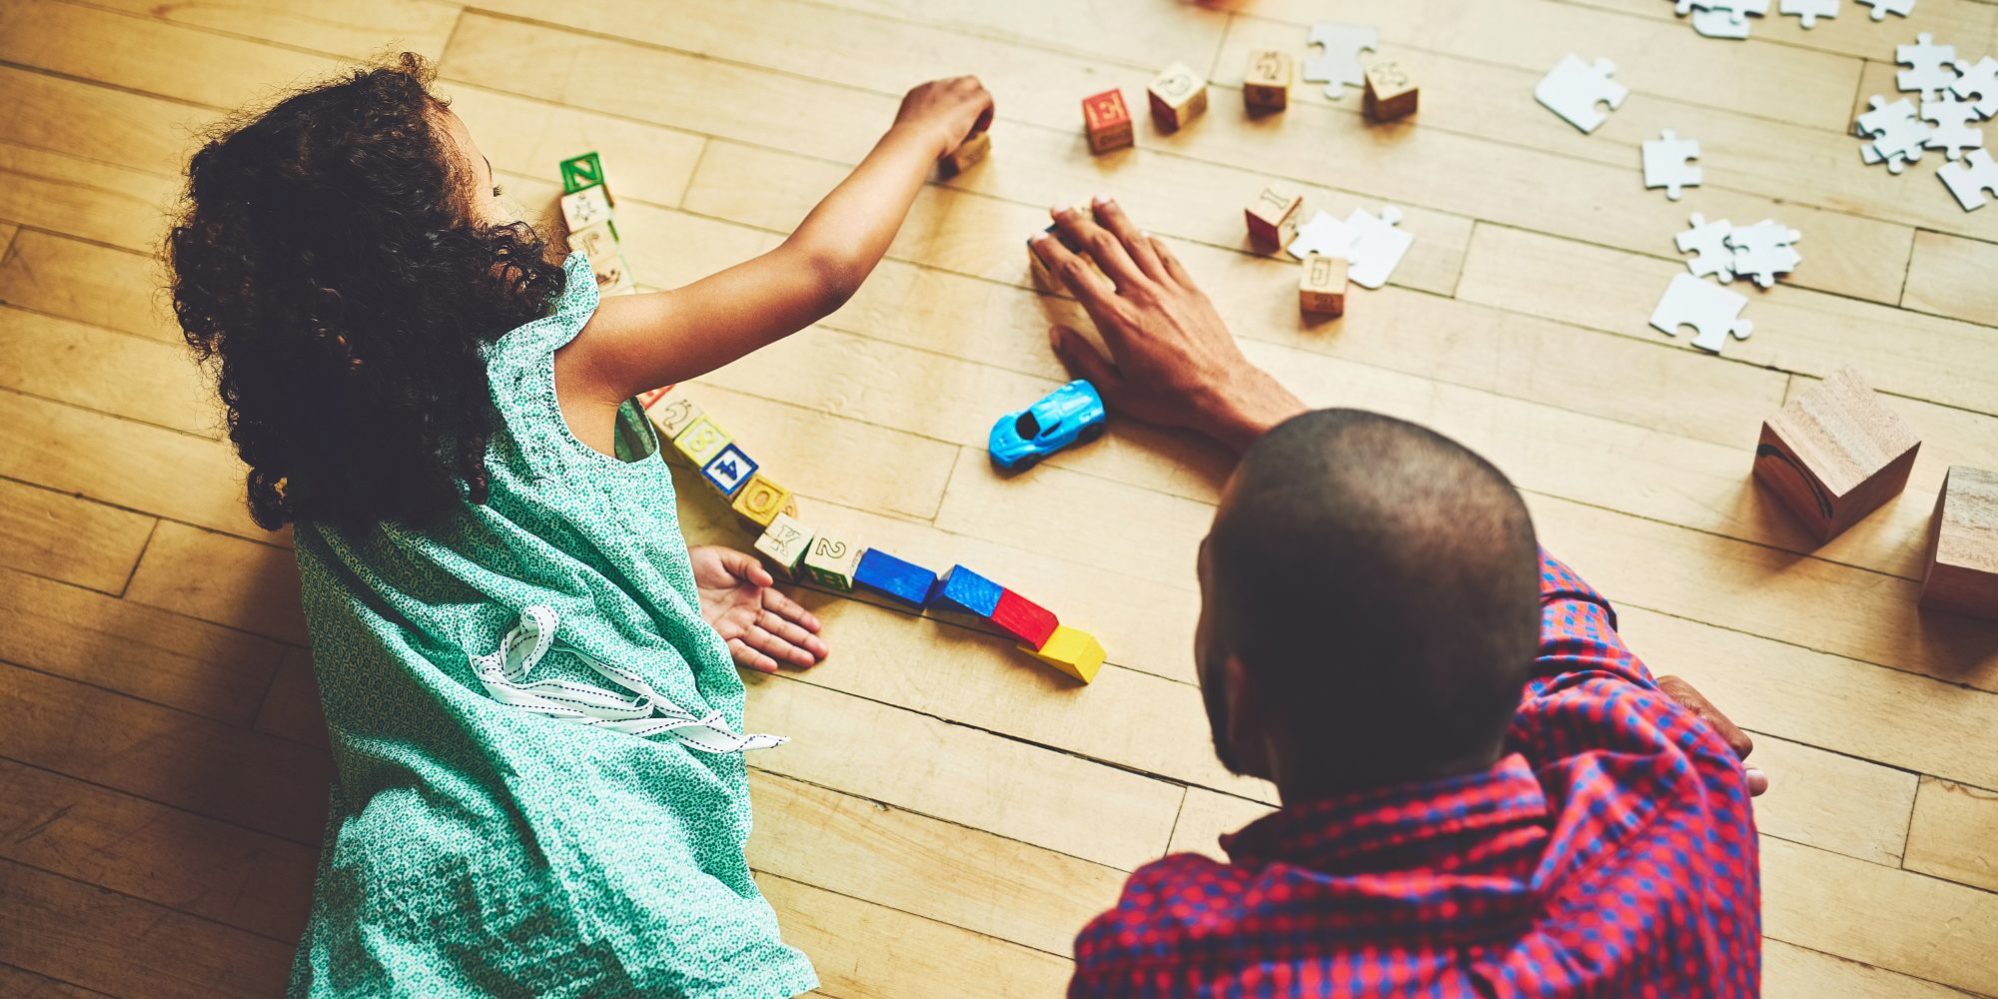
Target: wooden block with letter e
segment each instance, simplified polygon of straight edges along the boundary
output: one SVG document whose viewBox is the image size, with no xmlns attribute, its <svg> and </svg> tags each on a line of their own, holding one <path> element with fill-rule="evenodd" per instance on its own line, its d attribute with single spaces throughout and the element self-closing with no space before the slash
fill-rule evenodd
<svg viewBox="0 0 1998 999">
<path fill-rule="evenodd" d="M 866 591 L 889 598 L 888 605 L 898 609 L 920 611 L 938 577 L 929 570 L 877 549 L 869 549 L 861 555 L 851 577 L 855 591 Z"/>
<path fill-rule="evenodd" d="M 1207 105 L 1207 82 L 1189 67 L 1181 63 L 1173 63 L 1153 79 L 1147 90 L 1151 113 L 1156 124 L 1162 131 L 1172 131 L 1182 127 L 1204 111 Z"/>
<path fill-rule="evenodd" d="M 708 483 L 725 497 L 733 499 L 755 476 L 760 464 L 749 458 L 735 443 L 728 443 L 701 467 L 702 475 Z"/>
<path fill-rule="evenodd" d="M 1998 620 L 1998 473 L 1964 466 L 1951 466 L 1945 478 L 1930 529 L 1929 557 L 1920 600 L 1924 607 Z"/>
<path fill-rule="evenodd" d="M 991 150 L 991 139 L 989 130 L 979 132 L 968 137 L 952 152 L 941 159 L 938 165 L 938 175 L 948 178 L 957 175 L 985 157 Z"/>
<path fill-rule="evenodd" d="M 1093 635 L 1061 624 L 1039 648 L 1025 644 L 1018 645 L 1019 650 L 1034 656 L 1044 663 L 1085 684 L 1092 682 L 1106 658 L 1106 654 L 1100 643 Z"/>
<path fill-rule="evenodd" d="M 1763 424 L 1753 467 L 1754 477 L 1778 497 L 1820 543 L 1828 541 L 1903 490 L 1921 444 L 1913 431 L 1877 398 L 1854 370 L 1843 367 L 1799 395 Z"/>
<path fill-rule="evenodd" d="M 1314 253 L 1307 256 L 1302 264 L 1299 287 L 1300 308 L 1305 312 L 1337 317 L 1342 315 L 1348 284 L 1348 262 L 1342 259 Z"/>
<path fill-rule="evenodd" d="M 736 495 L 732 508 L 747 524 L 760 531 L 767 528 L 776 517 L 783 514 L 793 498 L 790 491 L 776 484 L 759 472 L 751 477 Z"/>
<path fill-rule="evenodd" d="M 706 415 L 695 417 L 673 440 L 675 449 L 681 454 L 697 469 L 704 469 L 711 460 L 731 443 L 731 438 Z"/>
<path fill-rule="evenodd" d="M 860 547 L 845 540 L 818 533 L 799 565 L 799 578 L 818 586 L 838 592 L 851 592 L 854 587 L 854 574 L 863 551 Z"/>
<path fill-rule="evenodd" d="M 1270 183 L 1245 208 L 1245 219 L 1252 244 L 1263 251 L 1274 251 L 1287 246 L 1295 236 L 1303 199 L 1296 191 L 1282 184 Z"/>
<path fill-rule="evenodd" d="M 1388 121 L 1401 118 L 1416 112 L 1419 99 L 1419 88 L 1411 73 L 1403 64 L 1391 60 L 1371 64 L 1366 68 L 1363 101 L 1363 109 L 1367 116 L 1376 121 Z"/>
<path fill-rule="evenodd" d="M 1058 618 L 1052 612 L 1008 589 L 1002 591 L 990 619 L 1001 633 L 1022 644 L 1029 645 L 1037 649 L 1043 646 L 1059 625 Z"/>
<path fill-rule="evenodd" d="M 1286 108 L 1288 93 L 1294 78 L 1294 63 L 1289 55 L 1279 50 L 1259 50 L 1248 53 L 1243 85 L 1243 95 L 1246 108 L 1251 111 L 1278 111 Z"/>
<path fill-rule="evenodd" d="M 788 514 L 780 512 L 776 514 L 754 545 L 755 550 L 765 558 L 775 575 L 787 579 L 797 578 L 801 563 L 810 548 L 815 536 L 813 531 Z"/>
<path fill-rule="evenodd" d="M 1135 140 L 1131 117 L 1120 90 L 1114 89 L 1085 98 L 1082 103 L 1085 129 L 1092 154 L 1099 154 L 1132 145 Z"/>
<path fill-rule="evenodd" d="M 561 211 L 568 230 L 573 234 L 598 224 L 607 222 L 613 218 L 613 209 L 607 189 L 601 184 L 563 195 L 560 201 Z"/>
</svg>

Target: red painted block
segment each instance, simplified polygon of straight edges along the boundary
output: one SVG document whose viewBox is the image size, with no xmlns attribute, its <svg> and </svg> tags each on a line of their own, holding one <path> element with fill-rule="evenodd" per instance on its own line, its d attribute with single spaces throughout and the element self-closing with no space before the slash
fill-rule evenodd
<svg viewBox="0 0 1998 999">
<path fill-rule="evenodd" d="M 1043 647 L 1059 626 L 1059 622 L 1055 614 L 1008 589 L 1002 592 L 997 605 L 990 618 L 1004 633 L 1037 650 Z"/>
</svg>

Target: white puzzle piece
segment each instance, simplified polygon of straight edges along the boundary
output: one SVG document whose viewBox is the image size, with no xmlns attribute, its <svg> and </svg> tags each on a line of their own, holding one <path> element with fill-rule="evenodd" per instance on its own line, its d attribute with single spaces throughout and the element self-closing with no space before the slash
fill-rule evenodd
<svg viewBox="0 0 1998 999">
<path fill-rule="evenodd" d="M 1832 18 L 1838 15 L 1840 8 L 1840 0 L 1780 0 L 1779 14 L 1799 16 L 1802 28 L 1809 29 L 1814 27 L 1818 18 Z"/>
<path fill-rule="evenodd" d="M 1752 333 L 1753 323 L 1739 318 L 1748 301 L 1746 297 L 1685 274 L 1674 276 L 1650 318 L 1650 326 L 1675 337 L 1680 326 L 1690 326 L 1696 331 L 1691 345 L 1707 352 L 1718 354 L 1730 336 L 1743 341 Z"/>
<path fill-rule="evenodd" d="M 1977 210 L 1986 203 L 1985 190 L 1998 196 L 1998 165 L 1987 150 L 1979 149 L 1970 152 L 1960 161 L 1942 165 L 1937 174 L 1966 212 Z"/>
<path fill-rule="evenodd" d="M 1938 97 L 1949 89 L 1955 80 L 1955 47 L 1948 45 L 1934 45 L 1930 33 L 1919 33 L 1917 43 L 1913 45 L 1897 45 L 1896 50 L 1897 63 L 1910 67 L 1897 72 L 1897 85 L 1903 92 L 1919 92 L 1925 100 Z"/>
<path fill-rule="evenodd" d="M 1688 162 L 1700 156 L 1700 146 L 1696 140 L 1680 140 L 1673 130 L 1665 129 L 1658 140 L 1649 140 L 1642 143 L 1642 155 L 1644 186 L 1648 189 L 1664 187 L 1669 200 L 1679 200 L 1684 187 L 1699 186 L 1702 182 L 1702 169 Z"/>
<path fill-rule="evenodd" d="M 1970 127 L 1969 122 L 1978 120 L 1976 108 L 1969 102 L 1951 99 L 1923 101 L 1920 117 L 1936 126 L 1926 140 L 1926 147 L 1944 150 L 1947 158 L 1953 160 L 1961 158 L 1964 150 L 1984 147 L 1983 130 Z"/>
<path fill-rule="evenodd" d="M 1857 0 L 1860 4 L 1872 7 L 1871 18 L 1875 22 L 1883 21 L 1889 13 L 1905 17 L 1910 15 L 1917 0 Z"/>
<path fill-rule="evenodd" d="M 1345 223 L 1320 210 L 1312 218 L 1299 228 L 1286 250 L 1293 256 L 1301 260 L 1314 253 L 1346 260 L 1355 235 Z"/>
<path fill-rule="evenodd" d="M 1413 235 L 1397 227 L 1403 216 L 1397 207 L 1390 205 L 1383 207 L 1380 217 L 1376 217 L 1362 209 L 1356 209 L 1347 220 L 1346 226 L 1353 234 L 1353 240 L 1346 257 L 1352 265 L 1348 278 L 1355 284 L 1371 289 L 1377 289 L 1385 284 L 1412 244 Z"/>
<path fill-rule="evenodd" d="M 1592 132 L 1606 120 L 1607 114 L 1597 109 L 1597 104 L 1606 104 L 1613 110 L 1619 107 L 1628 95 L 1628 89 L 1610 78 L 1617 67 L 1608 60 L 1599 58 L 1592 64 L 1583 63 L 1579 57 L 1571 53 L 1543 78 L 1535 88 L 1536 100 L 1585 133 Z"/>
<path fill-rule="evenodd" d="M 1733 230 L 1731 223 L 1724 219 L 1709 224 L 1701 213 L 1693 213 L 1690 217 L 1690 228 L 1676 235 L 1675 244 L 1680 251 L 1695 253 L 1695 257 L 1687 262 L 1689 271 L 1694 277 L 1717 276 L 1722 283 L 1730 282 L 1734 276 L 1734 252 L 1728 247 L 1728 239 Z"/>
<path fill-rule="evenodd" d="M 1724 9 L 1709 9 L 1694 12 L 1690 21 L 1695 32 L 1705 37 L 1739 40 L 1749 38 L 1750 28 L 1747 20 L 1740 12 Z"/>
<path fill-rule="evenodd" d="M 1873 140 L 1862 148 L 1862 160 L 1870 165 L 1885 162 L 1892 173 L 1899 174 L 1908 163 L 1919 160 L 1933 130 L 1916 116 L 1914 103 L 1904 97 L 1889 105 L 1883 97 L 1876 95 L 1868 100 L 1874 110 L 1860 115 L 1855 125 L 1855 131 L 1862 136 L 1870 136 Z"/>
<path fill-rule="evenodd" d="M 1951 91 L 1954 96 L 1972 104 L 1981 117 L 1988 119 L 1998 115 L 1998 59 L 1987 55 L 1974 65 L 1960 59 L 1955 65 L 1959 75 L 1951 84 Z"/>
<path fill-rule="evenodd" d="M 1751 277 L 1759 287 L 1770 288 L 1778 275 L 1792 271 L 1802 258 L 1791 245 L 1801 240 L 1801 233 L 1770 220 L 1765 220 L 1753 226 L 1733 228 L 1726 239 L 1732 253 L 1732 269 L 1736 275 Z"/>
<path fill-rule="evenodd" d="M 1372 26 L 1318 22 L 1311 27 L 1308 44 L 1322 46 L 1322 54 L 1301 62 L 1301 78 L 1307 82 L 1326 82 L 1326 95 L 1333 100 L 1342 99 L 1344 88 L 1364 86 L 1366 70 L 1359 60 L 1360 51 L 1376 51 L 1379 44 L 1379 30 Z"/>
</svg>

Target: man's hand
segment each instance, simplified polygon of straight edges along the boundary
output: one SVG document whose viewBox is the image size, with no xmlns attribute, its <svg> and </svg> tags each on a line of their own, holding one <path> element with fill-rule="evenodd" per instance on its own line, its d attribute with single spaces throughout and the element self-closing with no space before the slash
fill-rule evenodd
<svg viewBox="0 0 1998 999">
<path fill-rule="evenodd" d="M 1664 676 L 1657 679 L 1659 689 L 1714 727 L 1741 759 L 1745 761 L 1754 748 L 1751 738 L 1685 680 L 1674 676 Z M 1744 767 L 1744 776 L 1751 796 L 1758 796 L 1768 789 L 1768 777 L 1757 767 Z"/>
<path fill-rule="evenodd" d="M 698 546 L 689 550 L 703 618 L 722 636 L 738 666 L 773 674 L 782 662 L 802 668 L 814 666 L 828 654 L 826 644 L 816 636 L 821 624 L 813 615 L 774 587 L 775 581 L 753 556 L 719 546 Z"/>
<path fill-rule="evenodd" d="M 1201 431 L 1239 453 L 1266 430 L 1305 409 L 1295 396 L 1245 358 L 1212 304 L 1164 243 L 1139 230 L 1112 199 L 1096 199 L 1091 216 L 1073 208 L 1053 210 L 1061 240 L 1038 234 L 1029 242 L 1033 252 L 1070 290 L 1094 322 L 1111 356 L 1107 360 L 1074 330 L 1058 325 L 1051 329 L 1052 347 L 1072 373 L 1093 382 L 1111 409 L 1146 422 Z M 1063 244 L 1081 247 L 1080 255 Z"/>
</svg>

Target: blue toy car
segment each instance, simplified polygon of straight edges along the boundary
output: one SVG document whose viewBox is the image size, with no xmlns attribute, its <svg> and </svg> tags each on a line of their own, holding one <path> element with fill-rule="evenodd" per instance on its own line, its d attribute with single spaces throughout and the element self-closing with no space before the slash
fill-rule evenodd
<svg viewBox="0 0 1998 999">
<path fill-rule="evenodd" d="M 993 426 L 989 441 L 989 450 L 994 463 L 1008 470 L 1029 468 L 1046 456 L 1071 444 L 1096 440 L 1104 429 L 1106 414 L 1100 395 L 1090 381 L 1078 379 L 1051 392 L 1026 410 L 1004 416 Z"/>
</svg>

